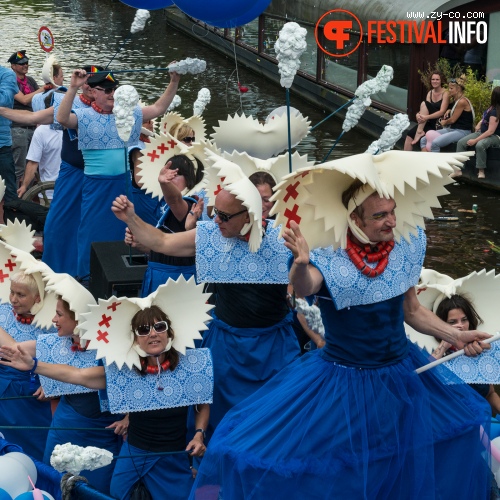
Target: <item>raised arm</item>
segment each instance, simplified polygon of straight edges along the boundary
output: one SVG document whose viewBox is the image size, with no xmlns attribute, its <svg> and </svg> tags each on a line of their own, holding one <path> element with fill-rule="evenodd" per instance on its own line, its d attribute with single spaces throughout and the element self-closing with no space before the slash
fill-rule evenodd
<svg viewBox="0 0 500 500">
<path fill-rule="evenodd" d="M 309 247 L 299 228 L 299 226 L 293 220 L 290 224 L 290 229 L 285 230 L 284 236 L 285 242 L 285 246 L 292 252 L 294 259 L 290 272 L 290 282 L 293 286 L 298 296 L 305 297 L 317 293 L 321 287 L 323 280 L 322 276 L 318 269 L 313 266 L 309 263 Z"/>
<path fill-rule="evenodd" d="M 98 390 L 106 388 L 106 383 L 104 367 L 100 366 L 79 369 L 71 366 L 60 364 L 52 364 L 39 361 L 35 373 L 41 375 L 63 382 Z M 21 371 L 32 371 L 35 365 L 35 361 L 31 354 L 25 348 L 20 345 L 16 348 L 3 345 L 0 349 L 1 364 L 15 368 Z"/>
<path fill-rule="evenodd" d="M 178 221 L 182 221 L 186 216 L 189 210 L 189 205 L 183 198 L 181 191 L 178 188 L 172 181 L 178 176 L 178 170 L 169 169 L 173 162 L 169 161 L 161 170 L 158 178 L 166 203 L 170 208 L 174 216 Z"/>
<path fill-rule="evenodd" d="M 78 69 L 73 71 L 69 88 L 65 94 L 59 106 L 57 114 L 57 121 L 64 126 L 71 129 L 78 129 L 78 118 L 73 114 L 71 112 L 73 106 L 73 102 L 78 90 L 87 80 L 89 76 L 83 69 Z"/>
<path fill-rule="evenodd" d="M 169 84 L 164 92 L 160 98 L 152 105 L 144 107 L 142 111 L 143 113 L 143 123 L 162 115 L 166 112 L 176 94 L 178 87 L 180 79 L 180 75 L 175 72 L 169 72 L 170 80 Z"/>
<path fill-rule="evenodd" d="M 195 255 L 195 245 L 196 231 L 192 230 L 180 233 L 172 234 L 166 234 L 146 223 L 136 215 L 133 204 L 128 200 L 126 196 L 122 195 L 115 199 L 111 208 L 117 218 L 126 223 L 134 237 L 135 241 L 154 251 L 171 256 L 184 257 L 191 257 Z"/>
<path fill-rule="evenodd" d="M 475 356 L 479 354 L 485 349 L 490 349 L 489 345 L 480 342 L 492 336 L 488 334 L 478 331 L 461 331 L 455 328 L 438 318 L 433 312 L 421 305 L 418 299 L 414 288 L 410 288 L 405 294 L 403 306 L 405 322 L 413 328 L 421 333 L 433 336 L 449 343 L 460 349 L 464 348 L 467 355 L 471 356 Z"/>
</svg>

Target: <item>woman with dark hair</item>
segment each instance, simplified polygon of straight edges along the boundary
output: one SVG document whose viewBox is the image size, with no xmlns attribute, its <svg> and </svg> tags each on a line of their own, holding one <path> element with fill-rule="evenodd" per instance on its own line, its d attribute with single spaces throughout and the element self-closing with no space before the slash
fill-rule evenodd
<svg viewBox="0 0 500 500">
<path fill-rule="evenodd" d="M 259 171 L 250 175 L 249 179 L 257 188 L 261 196 L 262 200 L 262 216 L 264 220 L 269 218 L 269 213 L 272 208 L 274 204 L 270 199 L 273 194 L 273 189 L 276 185 L 276 182 L 272 176 L 267 172 L 263 171 Z"/>
<path fill-rule="evenodd" d="M 465 82 L 463 78 L 458 78 L 449 80 L 449 94 L 454 103 L 452 109 L 446 112 L 438 121 L 443 128 L 439 130 L 429 130 L 420 142 L 422 151 L 439 152 L 441 148 L 458 141 L 467 135 L 473 130 L 475 118 L 474 109 L 469 99 L 464 95 L 465 89 Z"/>
<path fill-rule="evenodd" d="M 155 226 L 165 233 L 178 233 L 194 228 L 203 211 L 203 200 L 199 201 L 197 196 L 183 196 L 183 192 L 190 192 L 202 180 L 204 173 L 203 164 L 197 160 L 194 162 L 184 155 L 177 155 L 170 158 L 162 169 L 158 178 L 166 203 L 165 211 Z M 148 267 L 144 276 L 141 296 L 144 297 L 155 291 L 159 285 L 167 282 L 168 278 L 177 279 L 181 274 L 188 278 L 195 274 L 195 257 L 174 257 L 152 251 L 135 243 L 132 233 L 127 228 L 125 242 L 144 251 L 149 251 Z"/>
<path fill-rule="evenodd" d="M 476 330 L 478 326 L 483 322 L 470 300 L 462 295 L 452 295 L 451 297 L 443 299 L 438 306 L 436 313 L 438 317 L 452 326 L 460 330 Z M 496 393 L 493 385 L 489 384 L 471 384 L 470 386 L 486 399 L 490 405 L 494 415 L 500 414 L 500 396 Z M 443 340 L 433 352 L 433 356 L 438 359 L 456 350 L 448 343 Z"/>
<path fill-rule="evenodd" d="M 437 119 L 443 116 L 448 108 L 449 102 L 449 92 L 442 87 L 447 83 L 445 75 L 439 70 L 435 70 L 429 75 L 429 79 L 426 86 L 430 89 L 427 94 L 425 100 L 421 103 L 419 112 L 416 115 L 417 125 L 413 127 L 408 131 L 404 146 L 404 151 L 412 151 L 413 145 L 417 144 L 427 131 L 436 129 Z"/>
<path fill-rule="evenodd" d="M 477 125 L 474 133 L 468 135 L 459 140 L 457 144 L 457 152 L 461 152 L 466 151 L 469 147 L 473 147 L 476 152 L 476 165 L 478 178 L 485 178 L 485 172 L 488 148 L 500 147 L 500 85 L 493 89 L 491 96 L 491 105 L 483 114 L 481 121 Z"/>
<path fill-rule="evenodd" d="M 202 456 L 206 450 L 203 440 L 209 417 L 209 404 L 196 404 L 196 431 L 187 445 L 187 423 L 188 406 L 183 406 L 182 391 L 178 390 L 176 405 L 161 405 L 160 409 L 149 409 L 146 404 L 151 402 L 146 395 L 144 403 L 146 407 L 141 411 L 129 411 L 128 440 L 122 444 L 121 459 L 116 461 L 111 486 L 111 495 L 121 500 L 129 499 L 134 486 L 141 480 L 153 498 L 165 498 L 183 500 L 188 497 L 193 481 L 188 452 L 193 456 Z M 119 370 L 119 378 L 127 377 L 126 385 L 137 386 L 137 371 L 141 374 L 139 382 L 145 394 L 153 386 L 164 394 L 162 385 L 167 380 L 174 379 L 172 387 L 185 383 L 185 375 L 175 380 L 176 370 L 180 370 L 180 353 L 171 345 L 175 337 L 170 318 L 158 305 L 152 305 L 133 314 L 130 325 L 134 339 L 132 349 L 139 353 L 140 369 L 128 370 Z M 8 366 L 65 382 L 99 390 L 109 388 L 118 381 L 102 366 L 79 368 L 67 365 L 46 363 L 36 360 L 25 349 L 1 346 L 2 359 L 9 359 Z M 111 342 L 118 341 L 123 342 L 124 336 L 115 337 L 109 329 Z M 183 366 L 189 365 L 194 368 L 193 360 L 188 360 Z M 165 378 L 166 371 L 172 374 L 170 379 Z M 129 314 L 125 308 L 121 314 Z"/>
</svg>

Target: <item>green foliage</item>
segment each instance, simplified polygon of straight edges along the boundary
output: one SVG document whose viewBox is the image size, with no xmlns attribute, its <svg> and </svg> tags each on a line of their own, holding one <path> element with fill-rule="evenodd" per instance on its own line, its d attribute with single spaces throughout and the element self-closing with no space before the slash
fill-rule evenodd
<svg viewBox="0 0 500 500">
<path fill-rule="evenodd" d="M 476 116 L 476 123 L 480 120 L 484 111 L 490 106 L 491 100 L 492 85 L 484 80 L 484 78 L 478 79 L 475 72 L 469 67 L 465 69 L 458 65 L 451 67 L 447 59 L 440 58 L 433 66 L 429 62 L 425 71 L 419 70 L 422 82 L 429 91 L 430 89 L 430 76 L 438 70 L 443 73 L 448 81 L 453 78 L 460 78 L 465 80 L 465 96 L 472 102 Z M 444 85 L 445 89 L 448 86 Z"/>
</svg>

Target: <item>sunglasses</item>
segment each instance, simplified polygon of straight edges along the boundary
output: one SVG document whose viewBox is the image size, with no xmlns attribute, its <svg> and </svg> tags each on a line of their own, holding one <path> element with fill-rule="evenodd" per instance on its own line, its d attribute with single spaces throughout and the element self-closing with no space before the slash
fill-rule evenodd
<svg viewBox="0 0 500 500">
<path fill-rule="evenodd" d="M 94 87 L 95 89 L 103 92 L 107 95 L 109 95 L 113 93 L 116 89 L 116 87 L 108 88 L 105 89 L 97 87 Z"/>
<path fill-rule="evenodd" d="M 25 63 L 14 63 L 18 65 L 24 66 L 30 64 L 27 62 L 23 62 Z"/>
<path fill-rule="evenodd" d="M 135 335 L 141 337 L 150 335 L 152 329 L 159 334 L 168 332 L 169 329 L 166 321 L 159 321 L 152 325 L 141 325 L 137 327 L 135 331 Z"/>
<path fill-rule="evenodd" d="M 191 137 L 187 136 L 182 139 L 182 142 L 195 142 L 195 137 Z"/>
<path fill-rule="evenodd" d="M 214 207 L 213 209 L 214 215 L 219 217 L 220 220 L 224 223 L 228 222 L 232 218 L 247 212 L 249 210 L 245 209 L 243 210 L 234 214 L 227 214 L 221 211 Z"/>
</svg>

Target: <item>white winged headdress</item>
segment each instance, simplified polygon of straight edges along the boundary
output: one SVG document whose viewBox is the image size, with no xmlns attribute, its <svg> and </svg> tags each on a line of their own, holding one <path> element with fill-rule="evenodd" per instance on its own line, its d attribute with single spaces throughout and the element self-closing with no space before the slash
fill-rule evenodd
<svg viewBox="0 0 500 500">
<path fill-rule="evenodd" d="M 282 225 L 281 231 L 290 226 L 292 219 L 300 225 L 300 229 L 311 249 L 321 247 L 346 248 L 349 212 L 342 202 L 342 193 L 357 179 L 384 198 L 393 199 L 396 203 L 397 224 L 394 231 L 397 242 L 402 237 L 408 240 L 411 233 L 417 235 L 417 227 L 425 227 L 424 218 L 434 218 L 430 207 L 441 207 L 437 197 L 448 193 L 444 186 L 454 181 L 449 176 L 468 159 L 468 153 L 427 153 L 423 156 L 415 152 L 391 151 L 379 155 L 361 154 L 343 158 L 317 165 L 313 168 L 303 168 L 289 175 L 277 186 L 272 200 L 276 202 L 270 214 L 277 214 L 275 226 Z"/>
<path fill-rule="evenodd" d="M 420 277 L 420 281 L 416 288 L 418 300 L 425 308 L 436 312 L 439 305 L 445 298 L 449 298 L 454 295 L 463 295 L 473 301 L 475 309 L 483 321 L 480 330 L 493 333 L 500 329 L 500 315 L 499 311 L 500 297 L 500 275 L 496 275 L 494 270 L 487 271 L 484 269 L 478 272 L 475 271 L 464 277 L 455 280 L 449 276 L 429 269 L 423 269 Z M 432 336 L 421 334 L 405 324 L 405 330 L 411 340 L 430 353 L 439 345 L 439 341 Z"/>
<path fill-rule="evenodd" d="M 98 305 L 90 305 L 90 311 L 82 314 L 84 320 L 79 327 L 85 332 L 80 338 L 91 341 L 88 348 L 97 350 L 96 359 L 105 358 L 107 366 L 114 362 L 120 370 L 125 363 L 130 370 L 134 366 L 140 369 L 140 355 L 145 355 L 135 343 L 135 335 L 131 328 L 132 317 L 140 310 L 156 305 L 164 311 L 172 322 L 172 328 L 174 332 L 174 339 L 172 345 L 178 352 L 185 354 L 187 347 L 194 348 L 194 340 L 201 339 L 200 331 L 208 329 L 205 323 L 212 318 L 207 312 L 214 306 L 205 303 L 210 295 L 203 292 L 203 284 L 197 285 L 192 276 L 187 282 L 182 275 L 175 281 L 170 278 L 165 285 L 161 285 L 155 292 L 144 298 L 112 297 L 106 300 L 99 298 Z"/>
</svg>

